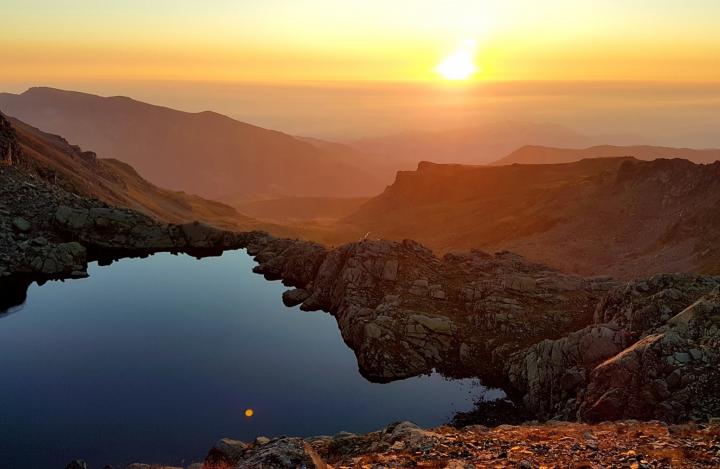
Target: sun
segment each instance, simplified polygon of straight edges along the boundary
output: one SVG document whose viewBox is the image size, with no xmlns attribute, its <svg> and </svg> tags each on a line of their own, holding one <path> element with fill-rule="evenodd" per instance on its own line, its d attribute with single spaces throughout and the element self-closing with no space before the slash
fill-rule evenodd
<svg viewBox="0 0 720 469">
<path fill-rule="evenodd" d="M 435 71 L 447 80 L 467 80 L 479 70 L 475 62 L 477 46 L 475 40 L 466 40 L 452 53 L 443 59 L 436 68 Z"/>
</svg>

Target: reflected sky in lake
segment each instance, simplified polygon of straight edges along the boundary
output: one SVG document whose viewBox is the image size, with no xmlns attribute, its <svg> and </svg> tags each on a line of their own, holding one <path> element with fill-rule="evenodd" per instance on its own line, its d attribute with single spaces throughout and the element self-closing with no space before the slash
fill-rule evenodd
<svg viewBox="0 0 720 469">
<path fill-rule="evenodd" d="M 201 460 L 216 440 L 225 437 L 248 440 L 258 436 L 333 434 L 342 430 L 361 432 L 375 430 L 395 420 L 411 420 L 423 426 L 446 423 L 455 411 L 469 410 L 484 389 L 471 380 L 449 381 L 437 375 L 387 384 L 371 384 L 359 375 L 354 355 L 342 341 L 334 318 L 324 313 L 310 313 L 283 306 L 280 299 L 284 286 L 251 273 L 253 261 L 241 250 L 199 260 L 183 255 L 159 254 L 146 259 L 126 259 L 106 267 L 90 265 L 90 278 L 30 287 L 26 304 L 12 314 L 0 316 L 0 375 L 2 379 L 0 414 L 0 451 L 3 467 L 63 467 L 70 459 L 85 458 L 92 467 L 140 461 L 179 465 Z M 244 416 L 247 408 L 255 410 L 251 418 Z"/>
</svg>

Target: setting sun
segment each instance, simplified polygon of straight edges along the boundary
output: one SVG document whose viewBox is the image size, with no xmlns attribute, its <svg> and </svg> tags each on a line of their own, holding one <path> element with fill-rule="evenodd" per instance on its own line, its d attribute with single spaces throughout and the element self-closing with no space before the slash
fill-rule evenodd
<svg viewBox="0 0 720 469">
<path fill-rule="evenodd" d="M 435 68 L 436 72 L 446 79 L 451 80 L 465 80 L 469 78 L 478 71 L 477 65 L 475 64 L 475 60 L 477 45 L 475 41 L 471 40 L 467 40 L 456 50 L 451 54 L 442 60 L 442 62 Z"/>
</svg>

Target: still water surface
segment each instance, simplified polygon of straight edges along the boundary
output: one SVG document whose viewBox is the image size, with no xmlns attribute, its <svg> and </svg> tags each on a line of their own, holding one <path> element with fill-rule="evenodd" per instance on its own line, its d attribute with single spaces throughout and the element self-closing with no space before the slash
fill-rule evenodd
<svg viewBox="0 0 720 469">
<path fill-rule="evenodd" d="M 384 384 L 371 384 L 359 375 L 354 355 L 342 341 L 335 320 L 329 314 L 301 312 L 298 308 L 285 308 L 279 300 L 284 287 L 250 272 L 254 262 L 244 251 L 233 251 L 217 257 L 198 260 L 184 255 L 158 254 L 146 259 L 127 259 L 105 267 L 90 265 L 90 278 L 30 287 L 26 304 L 0 317 L 0 467 L 60 468 L 71 459 L 84 458 L 93 467 L 139 461 L 180 465 L 201 460 L 215 441 L 225 436 L 248 441 L 256 436 L 333 434 L 342 430 L 365 433 L 397 420 L 409 420 L 427 426 L 445 423 L 456 411 L 469 410 L 483 388 L 470 380 L 448 381 L 437 375 Z M 255 416 L 246 418 L 243 411 L 252 407 Z"/>
</svg>

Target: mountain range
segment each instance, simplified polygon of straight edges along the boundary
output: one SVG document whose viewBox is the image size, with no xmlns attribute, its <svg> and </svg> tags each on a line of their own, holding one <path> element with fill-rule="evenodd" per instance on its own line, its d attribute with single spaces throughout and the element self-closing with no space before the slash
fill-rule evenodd
<svg viewBox="0 0 720 469">
<path fill-rule="evenodd" d="M 397 239 L 413 238 L 440 252 L 478 248 L 488 251 L 509 250 L 570 272 L 594 275 L 601 274 L 626 277 L 674 271 L 720 273 L 720 216 L 716 208 L 720 202 L 720 162 L 708 165 L 697 164 L 682 159 L 643 161 L 630 157 L 589 159 L 563 164 L 490 166 L 443 165 L 421 162 L 416 171 L 399 172 L 393 185 L 338 222 L 337 233 L 346 240 L 361 237 Z"/>
<path fill-rule="evenodd" d="M 604 158 L 630 156 L 642 160 L 651 160 L 661 158 L 680 158 L 699 163 L 710 163 L 720 160 L 720 149 L 696 149 L 667 147 L 646 145 L 624 146 L 602 145 L 585 148 L 563 148 L 534 145 L 524 145 L 493 164 L 498 165 L 505 165 L 518 163 L 525 164 L 545 164 L 566 163 L 588 158 Z"/>
<path fill-rule="evenodd" d="M 385 136 L 369 138 L 349 142 L 350 146 L 365 154 L 381 156 L 394 162 L 397 169 L 413 169 L 419 161 L 432 161 L 438 163 L 484 164 L 491 163 L 524 145 L 543 145 L 567 147 L 585 146 L 607 142 L 591 136 L 585 135 L 559 125 L 511 121 L 490 122 L 469 127 L 440 131 L 414 131 Z"/>
<path fill-rule="evenodd" d="M 76 145 L 72 145 L 60 136 L 49 134 L 13 118 L 8 118 L 20 145 L 25 164 L 40 178 L 49 181 L 78 196 L 98 199 L 110 205 L 130 208 L 169 223 L 182 223 L 199 220 L 221 228 L 236 230 L 265 229 L 290 234 L 287 229 L 268 223 L 263 223 L 241 214 L 231 206 L 180 191 L 173 191 L 161 188 L 144 179 L 132 166 L 118 160 L 100 158 L 93 151 L 85 151 Z"/>
<path fill-rule="evenodd" d="M 511 250 L 569 272 L 630 277 L 670 271 L 713 273 L 720 271 L 720 253 L 716 237 L 720 223 L 716 208 L 720 200 L 720 163 L 706 164 L 719 158 L 720 151 L 644 146 L 595 146 L 582 149 L 521 145 L 541 136 L 581 145 L 591 139 L 559 127 L 510 123 L 478 129 L 428 135 L 409 147 L 403 145 L 384 147 L 363 143 L 345 144 L 289 135 L 248 125 L 214 113 L 189 114 L 120 97 L 109 98 L 45 88 L 33 88 L 19 95 L 1 94 L 0 103 L 10 115 L 26 116 L 43 131 L 15 119 L 11 120 L 26 151 L 44 176 L 57 178 L 79 193 L 90 195 L 111 204 L 133 208 L 163 220 L 176 223 L 198 219 L 225 229 L 265 229 L 277 235 L 295 235 L 333 245 L 365 237 L 418 240 L 439 253 L 468 249 Z M 420 162 L 415 170 L 397 172 L 396 179 L 381 192 L 382 179 L 389 176 L 391 167 L 406 165 L 423 154 L 433 154 L 435 163 Z M 125 159 L 102 158 L 45 131 L 64 127 L 71 135 L 70 140 L 105 157 L 123 153 Z M 436 162 L 471 158 L 475 148 L 479 158 L 496 163 L 482 166 Z M 512 145 L 521 146 L 499 160 L 494 157 Z M 441 143 L 457 142 L 454 150 Z M 512 129 L 526 129 L 514 136 Z"/>
<path fill-rule="evenodd" d="M 286 134 L 241 122 L 213 112 L 188 113 L 141 102 L 125 97 L 102 97 L 89 94 L 48 88 L 32 88 L 21 94 L 0 93 L 0 110 L 47 132 L 61 135 L 84 148 L 90 148 L 104 157 L 116 159 L 132 165 L 145 177 L 160 186 L 213 198 L 230 197 L 243 200 L 276 196 L 364 196 L 376 194 L 384 188 L 386 182 L 362 168 L 358 161 L 329 147 L 320 147 Z"/>
</svg>

